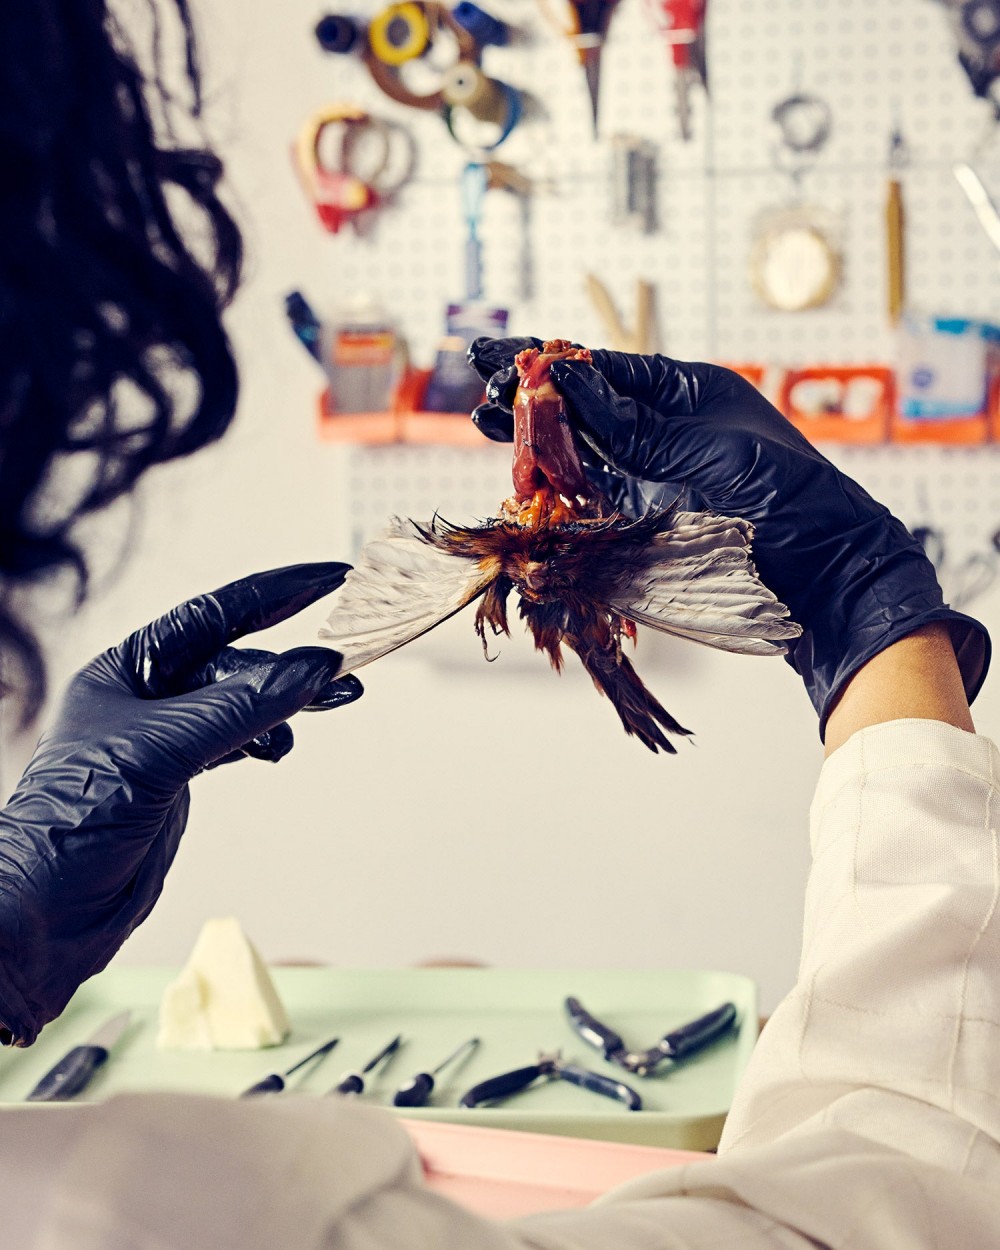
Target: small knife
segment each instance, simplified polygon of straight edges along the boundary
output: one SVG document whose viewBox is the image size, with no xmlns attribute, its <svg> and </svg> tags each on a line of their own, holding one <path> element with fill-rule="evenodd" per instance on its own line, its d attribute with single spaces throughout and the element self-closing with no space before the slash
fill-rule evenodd
<svg viewBox="0 0 1000 1250">
<path fill-rule="evenodd" d="M 87 1086 L 95 1072 L 106 1062 L 112 1049 L 125 1031 L 131 1019 L 131 1011 L 125 1011 L 107 1020 L 84 1044 L 73 1048 L 52 1068 L 41 1079 L 27 1096 L 26 1100 L 36 1102 L 70 1100 Z"/>
<path fill-rule="evenodd" d="M 667 1060 L 676 1061 L 693 1054 L 732 1029 L 737 1021 L 737 1011 L 734 1003 L 728 1002 L 698 1018 L 666 1034 L 652 1047 L 645 1051 L 633 1052 L 626 1046 L 621 1036 L 590 1014 L 576 998 L 568 997 L 564 1004 L 573 1026 L 582 1038 L 597 1049 L 603 1051 L 605 1058 L 638 1075 L 645 1076 Z"/>
</svg>

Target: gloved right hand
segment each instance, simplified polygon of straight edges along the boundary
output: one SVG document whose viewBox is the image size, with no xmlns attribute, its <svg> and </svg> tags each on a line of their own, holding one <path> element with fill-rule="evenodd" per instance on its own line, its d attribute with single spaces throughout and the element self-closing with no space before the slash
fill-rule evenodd
<svg viewBox="0 0 1000 1250">
<path fill-rule="evenodd" d="M 745 518 L 754 524 L 753 556 L 763 582 L 786 604 L 805 632 L 790 648 L 787 659 L 801 675 L 820 718 L 821 737 L 831 710 L 848 679 L 875 654 L 920 626 L 937 620 L 948 623 L 970 703 L 984 680 L 990 657 L 990 639 L 982 624 L 945 606 L 933 566 L 918 542 L 894 516 L 812 446 L 752 385 L 730 370 L 709 364 L 676 362 L 670 358 L 594 350 L 592 367 L 577 361 L 556 361 L 550 375 L 565 399 L 590 475 L 621 510 L 636 512 L 680 498 L 683 507 Z M 470 361 L 487 381 L 487 402 L 472 417 L 490 438 L 504 438 L 517 380 L 512 357 L 538 339 L 479 340 L 470 348 Z"/>
</svg>

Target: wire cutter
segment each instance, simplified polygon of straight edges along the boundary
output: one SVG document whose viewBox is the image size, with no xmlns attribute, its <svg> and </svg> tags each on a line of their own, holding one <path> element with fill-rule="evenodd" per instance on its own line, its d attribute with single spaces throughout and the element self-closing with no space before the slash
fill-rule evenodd
<svg viewBox="0 0 1000 1250">
<path fill-rule="evenodd" d="M 639 1111 L 642 1106 L 641 1096 L 627 1084 L 570 1063 L 563 1062 L 559 1051 L 548 1053 L 541 1053 L 536 1063 L 489 1078 L 470 1088 L 461 1099 L 459 1105 L 466 1108 L 474 1108 L 481 1105 L 501 1101 L 528 1088 L 540 1080 L 562 1080 L 623 1103 L 629 1111 Z"/>
<path fill-rule="evenodd" d="M 574 1028 L 584 1041 L 602 1052 L 605 1058 L 630 1072 L 640 1076 L 647 1076 L 667 1060 L 676 1061 L 688 1057 L 731 1030 L 737 1022 L 737 1009 L 730 1001 L 698 1018 L 665 1034 L 649 1049 L 642 1051 L 630 1051 L 621 1036 L 590 1014 L 575 997 L 566 997 L 565 1007 Z"/>
</svg>

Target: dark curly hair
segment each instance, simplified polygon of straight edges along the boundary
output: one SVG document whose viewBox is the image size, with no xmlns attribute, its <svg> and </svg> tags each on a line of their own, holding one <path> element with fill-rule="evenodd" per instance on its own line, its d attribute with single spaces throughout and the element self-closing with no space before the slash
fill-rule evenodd
<svg viewBox="0 0 1000 1250">
<path fill-rule="evenodd" d="M 238 388 L 235 361 L 219 316 L 238 286 L 242 257 L 240 231 L 217 195 L 223 166 L 204 142 L 180 143 L 176 131 L 201 115 L 201 80 L 188 0 L 148 0 L 147 73 L 139 68 L 139 55 L 105 0 L 31 0 L 0 5 L 0 444 L 0 648 L 7 688 L 17 691 L 24 724 L 36 715 L 45 694 L 45 667 L 37 637 L 17 607 L 21 592 L 70 569 L 81 602 L 87 587 L 87 562 L 73 531 L 80 519 L 125 494 L 149 466 L 184 455 L 221 436 L 233 418 Z M 183 49 L 179 96 L 165 81 L 163 48 L 177 32 Z M 72 493 L 61 486 L 71 465 Z"/>
</svg>

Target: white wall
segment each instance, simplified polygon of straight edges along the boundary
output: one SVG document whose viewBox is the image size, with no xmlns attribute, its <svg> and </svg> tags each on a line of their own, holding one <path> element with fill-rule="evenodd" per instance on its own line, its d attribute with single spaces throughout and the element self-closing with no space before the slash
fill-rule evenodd
<svg viewBox="0 0 1000 1250">
<path fill-rule="evenodd" d="M 157 911 L 122 949 L 121 963 L 181 962 L 204 917 L 235 913 L 269 958 L 315 958 L 343 965 L 399 965 L 439 956 L 466 956 L 509 967 L 719 967 L 757 979 L 769 1010 L 795 977 L 803 882 L 808 866 L 807 810 L 821 758 L 814 715 L 796 676 L 781 661 L 727 657 L 645 636 L 636 664 L 669 709 L 698 734 L 675 758 L 654 756 L 622 734 L 612 713 L 572 664 L 560 680 L 521 645 L 507 644 L 497 664 L 484 665 L 468 617 L 446 626 L 450 647 L 431 639 L 371 668 L 363 701 L 338 713 L 298 718 L 296 750 L 277 767 L 248 761 L 197 779 L 188 832 Z M 295 285 L 328 297 L 361 275 L 385 300 L 404 287 L 409 333 L 426 350 L 441 307 L 460 282 L 460 239 L 429 260 L 433 280 L 408 277 L 414 263 L 429 264 L 417 234 L 407 234 L 406 199 L 369 242 L 320 236 L 289 170 L 288 143 L 311 107 L 366 87 L 359 77 L 335 81 L 330 61 L 313 50 L 310 29 L 322 6 L 242 1 L 206 13 L 216 132 L 227 156 L 248 240 L 251 272 L 230 320 L 242 361 L 244 390 L 238 422 L 222 445 L 152 475 L 137 499 L 131 555 L 123 571 L 65 630 L 52 652 L 56 682 L 92 654 L 177 601 L 254 569 L 350 554 L 343 452 L 313 438 L 317 377 L 281 320 L 281 296 Z M 319 609 L 272 632 L 273 646 L 309 644 L 322 613 Z M 1000 733 L 1000 699 L 995 678 L 976 710 L 984 732 Z M 676 354 L 708 355 L 706 338 L 680 325 L 666 343 Z M 573 292 L 563 292 L 568 334 L 590 330 Z M 1000 625 L 1000 600 L 995 592 L 975 606 L 987 621 Z M 846 9 L 899 12 L 897 0 L 861 6 L 851 0 Z M 520 308 L 518 330 L 548 330 Z M 854 332 L 851 306 L 840 309 L 846 342 Z M 671 160 L 696 159 L 665 138 Z M 724 0 L 717 0 L 716 24 L 725 45 Z M 854 455 L 850 470 L 865 480 L 866 462 Z M 549 292 L 546 317 L 559 312 L 558 295 Z M 810 5 L 787 3 L 801 18 Z"/>
</svg>

